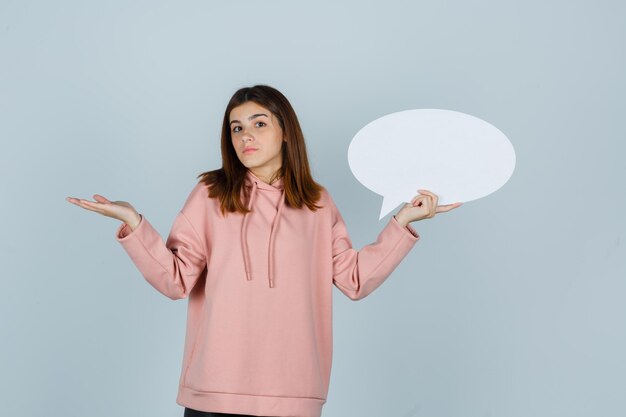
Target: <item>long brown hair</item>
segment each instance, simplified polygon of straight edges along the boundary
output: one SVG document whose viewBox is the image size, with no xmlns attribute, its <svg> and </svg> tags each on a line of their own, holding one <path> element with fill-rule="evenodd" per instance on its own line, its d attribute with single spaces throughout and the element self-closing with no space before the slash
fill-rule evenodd
<svg viewBox="0 0 626 417">
<path fill-rule="evenodd" d="M 197 178 L 209 188 L 209 198 L 216 197 L 220 199 L 220 206 L 222 214 L 229 212 L 240 212 L 245 214 L 250 211 L 241 200 L 241 192 L 244 187 L 244 193 L 248 199 L 248 191 L 244 185 L 247 169 L 240 161 L 233 147 L 229 119 L 230 113 L 232 109 L 248 101 L 252 101 L 270 111 L 278 120 L 286 139 L 282 144 L 282 165 L 279 171 L 280 175 L 283 179 L 283 185 L 285 193 L 285 204 L 294 208 L 301 208 L 305 204 L 310 210 L 315 211 L 322 207 L 315 204 L 319 201 L 323 187 L 313 180 L 310 170 L 304 138 L 296 113 L 287 99 L 282 93 L 270 86 L 261 84 L 250 87 L 244 87 L 237 90 L 231 98 L 226 108 L 222 125 L 221 142 L 222 168 L 201 173 Z"/>
</svg>

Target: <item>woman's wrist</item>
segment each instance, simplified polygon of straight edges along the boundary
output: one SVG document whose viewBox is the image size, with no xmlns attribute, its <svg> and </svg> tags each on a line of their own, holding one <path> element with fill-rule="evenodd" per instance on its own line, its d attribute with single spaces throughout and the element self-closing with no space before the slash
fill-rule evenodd
<svg viewBox="0 0 626 417">
<path fill-rule="evenodd" d="M 395 215 L 394 216 L 396 220 L 402 227 L 406 227 L 408 224 L 408 222 L 400 213 Z"/>
<path fill-rule="evenodd" d="M 136 214 L 132 219 L 125 221 L 125 222 L 130 228 L 133 231 L 137 228 L 141 220 L 141 216 L 137 213 Z"/>
</svg>

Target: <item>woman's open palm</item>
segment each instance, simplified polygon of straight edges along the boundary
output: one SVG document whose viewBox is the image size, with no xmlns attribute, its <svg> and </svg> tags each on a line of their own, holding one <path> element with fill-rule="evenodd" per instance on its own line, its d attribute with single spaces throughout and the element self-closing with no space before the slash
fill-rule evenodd
<svg viewBox="0 0 626 417">
<path fill-rule="evenodd" d="M 139 217 L 138 213 L 130 203 L 123 201 L 111 201 L 104 197 L 98 194 L 94 194 L 94 202 L 85 199 L 81 199 L 70 197 L 65 198 L 67 201 L 85 209 L 99 213 L 105 216 L 114 218 L 128 223 L 130 221 Z"/>
</svg>

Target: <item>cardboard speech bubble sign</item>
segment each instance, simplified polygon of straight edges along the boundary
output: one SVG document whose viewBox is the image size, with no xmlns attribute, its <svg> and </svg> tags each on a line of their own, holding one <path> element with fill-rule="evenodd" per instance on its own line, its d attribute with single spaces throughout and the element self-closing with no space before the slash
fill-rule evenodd
<svg viewBox="0 0 626 417">
<path fill-rule="evenodd" d="M 514 148 L 506 136 L 494 126 L 483 120 L 461 112 L 439 109 L 412 109 L 386 115 L 371 122 L 358 131 L 350 143 L 348 151 L 348 162 L 353 175 L 367 188 L 383 197 L 379 220 L 401 203 L 410 201 L 417 193 L 417 189 L 426 189 L 438 195 L 440 205 L 474 200 L 492 193 L 504 185 L 512 175 L 516 160 Z"/>
</svg>

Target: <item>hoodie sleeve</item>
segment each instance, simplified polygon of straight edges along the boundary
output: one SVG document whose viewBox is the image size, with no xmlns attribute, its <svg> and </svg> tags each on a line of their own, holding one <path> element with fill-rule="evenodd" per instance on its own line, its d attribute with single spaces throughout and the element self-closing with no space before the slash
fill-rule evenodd
<svg viewBox="0 0 626 417">
<path fill-rule="evenodd" d="M 383 283 L 420 238 L 419 234 L 410 224 L 405 227 L 401 226 L 393 215 L 379 234 L 376 241 L 365 246 L 359 251 L 352 248 L 352 244 L 343 219 L 339 211 L 334 204 L 331 204 L 333 213 L 332 240 L 333 270 L 333 284 L 343 293 L 352 300 L 360 300 L 368 295 Z"/>
<path fill-rule="evenodd" d="M 206 258 L 202 240 L 185 214 L 180 210 L 176 217 L 166 242 L 162 238 L 158 232 L 142 214 L 140 222 L 133 232 L 125 222 L 119 226 L 116 233 L 116 239 L 122 246 L 143 276 L 153 287 L 166 296 L 174 300 L 187 297 L 204 270 L 206 265 Z"/>
</svg>

